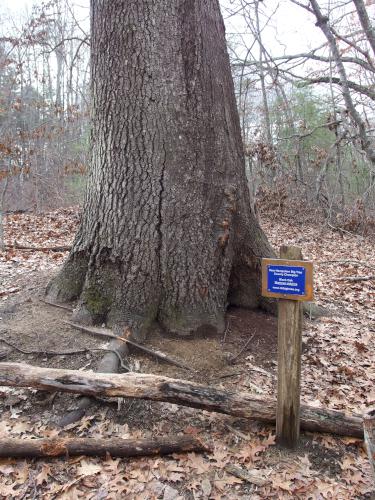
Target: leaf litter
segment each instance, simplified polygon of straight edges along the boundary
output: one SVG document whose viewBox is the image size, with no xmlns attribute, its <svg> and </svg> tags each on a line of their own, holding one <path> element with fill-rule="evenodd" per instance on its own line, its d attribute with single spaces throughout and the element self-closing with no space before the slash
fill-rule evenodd
<svg viewBox="0 0 375 500">
<path fill-rule="evenodd" d="M 140 438 L 175 433 L 190 433 L 201 437 L 213 446 L 213 454 L 178 454 L 168 457 L 124 459 L 78 457 L 50 460 L 0 460 L 0 498 L 61 498 L 114 499 L 124 497 L 139 499 L 174 499 L 291 498 L 334 499 L 371 498 L 373 490 L 370 468 L 362 443 L 359 439 L 304 433 L 299 448 L 292 452 L 276 448 L 274 427 L 222 415 L 161 403 L 125 400 L 119 405 L 107 401 L 94 404 L 90 414 L 69 428 L 61 429 L 55 425 L 54 417 L 75 404 L 71 396 L 59 395 L 52 401 L 41 392 L 0 387 L 0 438 L 52 437 L 63 436 Z M 359 413 L 375 402 L 375 380 L 373 350 L 375 330 L 375 281 L 337 281 L 337 278 L 371 275 L 375 266 L 372 238 L 335 232 L 325 226 L 306 223 L 302 226 L 264 215 L 262 223 L 275 249 L 282 244 L 294 244 L 302 247 L 304 258 L 314 261 L 316 302 L 329 312 L 325 316 L 305 321 L 303 339 L 302 380 L 302 399 L 310 404 Z M 7 352 L 7 360 L 68 368 L 94 367 L 100 355 L 91 352 L 85 355 L 52 357 L 43 354 L 43 349 L 96 346 L 96 341 L 85 336 L 72 336 L 61 323 L 67 314 L 39 303 L 43 288 L 66 256 L 66 252 L 32 251 L 10 248 L 16 242 L 23 245 L 46 247 L 71 244 L 78 221 L 78 209 L 74 207 L 43 214 L 10 214 L 5 217 L 5 237 L 8 249 L 0 254 L 0 337 L 15 341 L 16 345 L 41 349 L 41 354 L 25 355 L 0 342 L 0 350 Z M 197 369 L 196 380 L 231 389 L 235 388 L 266 395 L 274 395 L 276 388 L 276 323 L 274 318 L 242 311 L 228 310 L 226 339 L 207 337 L 191 341 L 164 338 L 157 331 L 150 339 L 150 345 L 178 355 Z M 191 377 L 183 370 L 157 362 L 137 353 L 132 363 L 142 371 L 184 378 Z M 264 486 L 258 486 L 230 474 L 228 466 L 235 466 L 265 479 Z M 230 363 L 253 333 L 254 340 L 234 364 Z M 208 353 L 203 367 L 199 356 L 192 356 L 203 349 Z"/>
</svg>

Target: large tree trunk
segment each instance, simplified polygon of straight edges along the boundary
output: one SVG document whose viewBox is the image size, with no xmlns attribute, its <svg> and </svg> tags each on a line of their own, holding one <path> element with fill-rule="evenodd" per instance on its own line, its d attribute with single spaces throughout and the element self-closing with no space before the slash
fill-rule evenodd
<svg viewBox="0 0 375 500">
<path fill-rule="evenodd" d="M 127 325 L 141 338 L 155 319 L 168 331 L 189 334 L 201 328 L 223 329 L 225 309 L 228 303 L 256 308 L 262 300 L 260 296 L 259 256 L 272 256 L 272 251 L 250 208 L 239 122 L 225 39 L 224 27 L 217 0 L 91 0 L 92 51 L 92 103 L 91 166 L 81 224 L 69 257 L 62 270 L 48 287 L 49 299 L 63 301 L 80 298 L 76 319 L 85 322 L 107 322 L 120 330 Z"/>
</svg>

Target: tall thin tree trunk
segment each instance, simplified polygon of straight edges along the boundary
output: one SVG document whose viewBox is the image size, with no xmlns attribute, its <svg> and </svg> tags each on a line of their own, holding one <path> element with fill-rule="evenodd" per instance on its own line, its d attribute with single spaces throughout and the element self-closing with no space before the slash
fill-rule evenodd
<svg viewBox="0 0 375 500">
<path fill-rule="evenodd" d="M 7 176 L 4 181 L 4 185 L 2 187 L 0 198 L 0 250 L 4 250 L 5 246 L 4 235 L 3 218 L 4 206 L 5 196 L 7 191 L 9 179 L 9 176 Z"/>
<path fill-rule="evenodd" d="M 254 307 L 260 304 L 260 257 L 274 254 L 250 207 L 241 135 L 228 56 L 226 49 L 224 27 L 217 0 L 131 0 L 97 1 L 91 0 L 92 96 L 91 164 L 82 219 L 71 253 L 62 271 L 47 289 L 50 299 L 70 300 L 80 297 L 76 319 L 87 322 L 106 320 L 120 331 L 126 327 L 132 328 L 135 336 L 142 337 L 155 319 L 167 330 L 187 335 L 202 328 L 223 330 L 225 309 L 228 303 Z"/>
</svg>

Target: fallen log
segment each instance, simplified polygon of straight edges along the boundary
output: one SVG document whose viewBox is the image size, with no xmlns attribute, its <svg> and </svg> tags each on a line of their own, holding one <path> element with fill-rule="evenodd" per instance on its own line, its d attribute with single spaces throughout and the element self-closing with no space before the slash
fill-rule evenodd
<svg viewBox="0 0 375 500">
<path fill-rule="evenodd" d="M 250 393 L 229 391 L 202 385 L 193 382 L 148 374 L 129 373 L 117 375 L 86 372 L 63 369 L 42 368 L 24 364 L 0 362 L 0 386 L 30 387 L 42 390 L 67 392 L 95 396 L 120 397 L 127 397 L 168 402 L 245 418 L 255 419 L 267 423 L 274 423 L 276 416 L 276 400 L 269 398 L 261 398 Z M 348 416 L 338 411 L 319 408 L 301 404 L 301 429 L 313 432 L 323 432 L 363 438 L 363 420 L 361 416 Z"/>
<path fill-rule="evenodd" d="M 208 452 L 212 451 L 197 437 L 187 436 L 172 436 L 152 439 L 139 439 L 135 440 L 116 438 L 99 439 L 93 438 L 65 438 L 43 439 L 0 439 L 0 458 L 6 458 L 11 457 L 18 458 L 37 457 L 35 458 L 66 456 L 79 456 L 83 455 L 92 456 L 105 456 L 108 454 L 112 457 L 131 457 L 157 455 L 166 455 L 174 453 L 187 452 Z"/>
</svg>

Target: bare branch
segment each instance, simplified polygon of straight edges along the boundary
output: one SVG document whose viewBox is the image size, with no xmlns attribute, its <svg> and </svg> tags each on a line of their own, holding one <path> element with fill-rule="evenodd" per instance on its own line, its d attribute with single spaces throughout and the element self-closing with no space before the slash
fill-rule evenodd
<svg viewBox="0 0 375 500">
<path fill-rule="evenodd" d="M 353 88 L 348 81 L 346 71 L 334 36 L 328 23 L 328 17 L 323 15 L 318 4 L 317 0 L 310 0 L 310 4 L 317 20 L 317 25 L 322 31 L 327 39 L 340 76 L 340 85 L 342 89 L 342 94 L 347 108 L 352 118 L 358 129 L 361 145 L 371 163 L 375 166 L 375 152 L 370 139 L 367 134 L 365 124 L 361 117 L 356 109 L 350 93 L 350 88 Z"/>
<path fill-rule="evenodd" d="M 299 84 L 303 86 L 320 83 L 325 83 L 329 84 L 332 83 L 338 85 L 343 88 L 346 86 L 349 89 L 351 89 L 360 94 L 365 95 L 375 102 L 375 91 L 372 91 L 368 86 L 360 85 L 350 80 L 343 81 L 342 79 L 337 77 L 321 76 L 322 77 L 304 79 L 306 81 Z"/>
<path fill-rule="evenodd" d="M 365 6 L 363 0 L 352 0 L 355 5 L 360 22 L 363 29 L 366 35 L 368 41 L 373 51 L 375 56 L 375 32 L 370 20 Z"/>
</svg>

